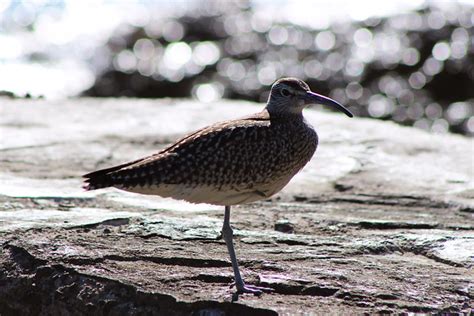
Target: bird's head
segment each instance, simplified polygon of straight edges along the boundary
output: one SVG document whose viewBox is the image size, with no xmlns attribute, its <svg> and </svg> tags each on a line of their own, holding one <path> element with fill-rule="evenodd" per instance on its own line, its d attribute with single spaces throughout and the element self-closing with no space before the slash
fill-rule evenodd
<svg viewBox="0 0 474 316">
<path fill-rule="evenodd" d="M 276 81 L 272 86 L 267 105 L 267 109 L 270 114 L 300 114 L 304 108 L 310 104 L 319 104 L 331 106 L 343 112 L 349 117 L 353 117 L 353 115 L 349 110 L 339 103 L 327 97 L 318 94 L 311 91 L 305 82 L 296 78 L 283 78 Z"/>
</svg>

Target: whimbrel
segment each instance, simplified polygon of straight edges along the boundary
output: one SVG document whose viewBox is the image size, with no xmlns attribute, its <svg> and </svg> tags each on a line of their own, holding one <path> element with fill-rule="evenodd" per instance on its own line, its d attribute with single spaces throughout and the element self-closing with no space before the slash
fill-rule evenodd
<svg viewBox="0 0 474 316">
<path fill-rule="evenodd" d="M 318 145 L 318 137 L 316 132 L 303 118 L 302 111 L 308 104 L 320 104 L 332 106 L 340 110 L 350 117 L 354 116 L 345 107 L 333 100 L 310 91 L 309 87 L 304 81 L 294 78 L 282 78 L 273 84 L 266 107 L 259 113 L 239 119 L 217 123 L 194 132 L 180 139 L 173 144 L 153 155 L 113 167 L 100 170 L 84 175 L 85 180 L 84 189 L 89 190 L 111 187 L 132 192 L 170 197 L 194 203 L 205 203 L 225 206 L 224 220 L 222 232 L 230 257 L 233 269 L 237 293 L 249 293 L 260 294 L 265 288 L 245 284 L 240 273 L 233 243 L 233 231 L 230 225 L 230 206 L 268 198 L 281 190 L 297 172 L 301 170 L 312 157 Z"/>
</svg>

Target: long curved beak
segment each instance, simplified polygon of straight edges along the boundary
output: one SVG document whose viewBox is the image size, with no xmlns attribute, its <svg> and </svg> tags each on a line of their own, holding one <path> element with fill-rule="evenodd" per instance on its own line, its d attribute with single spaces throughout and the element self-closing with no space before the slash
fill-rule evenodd
<svg viewBox="0 0 474 316">
<path fill-rule="evenodd" d="M 353 117 L 353 114 L 345 107 L 336 101 L 329 98 L 310 91 L 307 91 L 305 97 L 306 100 L 313 103 L 325 105 L 333 107 L 344 113 L 349 117 Z"/>
</svg>

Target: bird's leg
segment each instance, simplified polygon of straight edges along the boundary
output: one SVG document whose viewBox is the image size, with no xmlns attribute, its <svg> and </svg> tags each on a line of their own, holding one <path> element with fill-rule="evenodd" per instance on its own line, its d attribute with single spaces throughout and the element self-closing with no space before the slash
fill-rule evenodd
<svg viewBox="0 0 474 316">
<path fill-rule="evenodd" d="M 230 206 L 225 206 L 224 221 L 222 231 L 222 235 L 225 241 L 231 261 L 234 274 L 235 281 L 235 285 L 238 293 L 252 293 L 258 295 L 265 291 L 271 291 L 274 289 L 247 285 L 245 284 L 242 278 L 240 273 L 236 256 L 233 243 L 233 231 L 230 225 Z"/>
</svg>

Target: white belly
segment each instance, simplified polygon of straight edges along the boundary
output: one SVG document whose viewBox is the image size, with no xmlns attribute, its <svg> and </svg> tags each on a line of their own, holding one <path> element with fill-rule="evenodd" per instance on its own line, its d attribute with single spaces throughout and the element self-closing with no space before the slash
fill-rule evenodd
<svg viewBox="0 0 474 316">
<path fill-rule="evenodd" d="M 168 197 L 193 203 L 202 203 L 218 205 L 233 205 L 247 203 L 267 198 L 266 194 L 264 195 L 259 190 L 238 190 L 227 188 L 218 189 L 212 186 L 205 186 L 189 187 L 181 185 L 169 185 L 149 186 L 141 187 L 139 186 L 126 188 L 122 187 L 118 187 L 116 188 L 131 192 L 150 195 L 157 195 L 163 197 Z"/>
<path fill-rule="evenodd" d="M 201 185 L 195 186 L 189 186 L 174 184 L 166 184 L 146 186 L 124 187 L 116 186 L 116 188 L 127 191 L 137 193 L 151 195 L 157 195 L 163 197 L 168 197 L 193 203 L 202 203 L 218 205 L 228 205 L 226 206 L 248 203 L 268 198 L 277 193 L 290 181 L 293 175 L 289 175 L 270 183 L 243 188 L 206 186 Z"/>
</svg>

